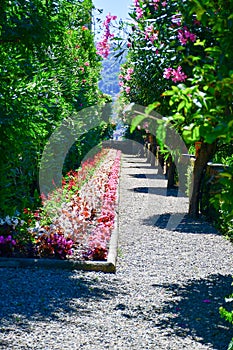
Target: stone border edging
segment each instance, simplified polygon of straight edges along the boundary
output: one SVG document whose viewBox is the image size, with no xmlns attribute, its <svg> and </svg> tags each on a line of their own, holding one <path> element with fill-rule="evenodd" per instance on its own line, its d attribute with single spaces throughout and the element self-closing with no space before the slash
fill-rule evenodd
<svg viewBox="0 0 233 350">
<path fill-rule="evenodd" d="M 116 271 L 117 252 L 118 246 L 118 215 L 116 212 L 114 228 L 111 237 L 109 245 L 109 249 L 107 261 L 85 261 L 65 260 L 37 258 L 8 258 L 0 257 L 0 268 L 22 268 L 26 267 L 51 268 L 56 268 L 72 270 L 95 271 L 100 271 L 108 273 L 115 273 Z"/>
</svg>

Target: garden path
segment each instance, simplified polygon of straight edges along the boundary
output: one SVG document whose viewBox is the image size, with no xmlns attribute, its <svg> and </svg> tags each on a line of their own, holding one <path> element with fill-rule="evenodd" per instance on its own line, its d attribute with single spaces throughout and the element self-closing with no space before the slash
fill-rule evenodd
<svg viewBox="0 0 233 350">
<path fill-rule="evenodd" d="M 93 350 L 113 349 L 126 350 L 225 350 L 232 335 L 226 322 L 219 317 L 218 309 L 224 302 L 224 298 L 230 291 L 232 267 L 233 246 L 222 237 L 205 221 L 189 221 L 185 215 L 189 203 L 185 196 L 176 197 L 176 190 L 167 192 L 165 179 L 142 158 L 137 158 L 132 155 L 123 155 L 123 159 L 120 186 L 119 225 L 120 236 L 119 245 L 119 255 L 116 275 L 90 272 L 31 269 L 0 269 L 0 349 L 24 350 L 28 349 L 45 350 L 74 350 L 78 349 Z"/>
</svg>

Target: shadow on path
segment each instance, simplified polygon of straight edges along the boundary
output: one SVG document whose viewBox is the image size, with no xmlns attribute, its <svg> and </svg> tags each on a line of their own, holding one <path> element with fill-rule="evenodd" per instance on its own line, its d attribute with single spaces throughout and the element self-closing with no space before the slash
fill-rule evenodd
<svg viewBox="0 0 233 350">
<path fill-rule="evenodd" d="M 85 273 L 83 276 L 77 275 L 73 272 L 66 271 L 62 271 L 63 282 L 61 285 L 61 278 L 58 270 L 44 270 L 30 269 L 30 274 L 27 269 L 14 269 L 12 270 L 0 269 L 0 321 L 1 325 L 14 323 L 25 328 L 25 322 L 27 325 L 27 320 L 34 319 L 38 320 L 51 319 L 56 319 L 56 311 L 67 313 L 74 312 L 81 314 L 87 312 L 87 306 L 89 301 L 93 301 L 108 300 L 118 293 L 115 288 L 111 285 L 104 286 L 99 282 L 98 277 L 89 277 Z M 77 301 L 81 298 L 80 306 L 72 303 L 73 300 Z"/>
<path fill-rule="evenodd" d="M 153 174 L 142 174 L 138 173 L 140 174 L 129 174 L 130 177 L 142 179 L 151 179 L 153 180 L 158 179 L 162 178 L 160 179 L 165 179 L 165 176 L 163 175 L 159 175 L 155 173 Z"/>
<path fill-rule="evenodd" d="M 129 191 L 131 191 L 139 193 L 146 193 L 161 196 L 170 197 L 168 196 L 177 197 L 188 197 L 180 191 L 178 187 L 170 188 L 169 189 L 165 187 L 136 187 L 132 189 L 129 189 Z"/>
<path fill-rule="evenodd" d="M 157 227 L 161 229 L 166 229 L 167 226 L 169 222 L 178 222 L 177 226 L 172 228 L 175 232 L 176 231 L 183 233 L 190 233 L 195 234 L 193 233 L 202 234 L 219 234 L 217 230 L 209 223 L 203 218 L 198 219 L 194 219 L 188 216 L 187 213 L 166 213 L 158 215 L 154 215 L 144 219 L 143 221 L 143 225 L 149 226 L 153 226 Z"/>
<path fill-rule="evenodd" d="M 232 309 L 233 303 L 226 303 L 224 298 L 232 292 L 232 277 L 217 274 L 209 276 L 207 279 L 195 280 L 189 281 L 186 285 L 181 287 L 177 284 L 164 284 L 160 285 L 156 284 L 153 287 L 165 288 L 167 292 L 174 296 L 174 300 L 165 303 L 162 307 L 161 312 L 167 316 L 158 321 L 159 327 L 165 330 L 169 333 L 174 333 L 180 337 L 185 337 L 190 336 L 197 339 L 204 344 L 211 344 L 215 350 L 225 350 L 233 335 L 231 325 L 219 316 L 219 307 L 223 306 L 230 310 Z"/>
</svg>

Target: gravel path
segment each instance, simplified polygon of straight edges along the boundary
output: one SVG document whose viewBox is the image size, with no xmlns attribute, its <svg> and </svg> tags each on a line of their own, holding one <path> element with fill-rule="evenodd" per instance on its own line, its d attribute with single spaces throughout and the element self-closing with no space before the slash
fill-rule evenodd
<svg viewBox="0 0 233 350">
<path fill-rule="evenodd" d="M 142 159 L 127 155 L 123 161 L 120 191 L 120 248 L 116 274 L 109 275 L 104 273 L 34 269 L 0 269 L 0 349 L 7 350 L 72 350 L 80 349 L 91 350 L 116 349 L 123 350 L 205 350 L 210 349 L 225 350 L 232 335 L 227 323 L 219 317 L 218 310 L 219 306 L 224 304 L 224 296 L 231 292 L 232 258 L 233 246 L 222 237 L 207 223 L 199 221 L 190 221 L 184 216 L 187 211 L 188 202 L 186 197 L 176 197 L 175 191 L 167 193 L 165 180 Z"/>
</svg>

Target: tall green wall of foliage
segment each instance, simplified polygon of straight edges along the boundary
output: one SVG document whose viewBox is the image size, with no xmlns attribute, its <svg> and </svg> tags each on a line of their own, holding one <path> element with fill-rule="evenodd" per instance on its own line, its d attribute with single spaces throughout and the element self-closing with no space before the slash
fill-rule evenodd
<svg viewBox="0 0 233 350">
<path fill-rule="evenodd" d="M 0 215 L 12 215 L 26 206 L 32 206 L 38 194 L 38 172 L 42 151 L 49 137 L 62 120 L 83 108 L 96 104 L 101 98 L 97 83 L 99 79 L 101 64 L 100 59 L 96 52 L 93 35 L 91 31 L 91 16 L 93 5 L 91 0 L 78 1 L 48 0 L 1 0 L 0 9 L 0 167 Z"/>
</svg>

